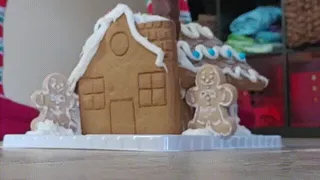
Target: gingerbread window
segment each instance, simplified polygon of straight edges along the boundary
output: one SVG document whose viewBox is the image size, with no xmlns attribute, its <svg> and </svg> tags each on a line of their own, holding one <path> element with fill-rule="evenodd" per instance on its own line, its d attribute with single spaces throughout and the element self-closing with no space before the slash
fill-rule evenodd
<svg viewBox="0 0 320 180">
<path fill-rule="evenodd" d="M 105 107 L 105 92 L 104 79 L 102 78 L 84 78 L 86 79 L 81 79 L 79 82 L 80 104 L 84 109 L 89 110 L 97 110 L 104 109 Z"/>
<path fill-rule="evenodd" d="M 163 72 L 154 72 L 150 73 L 143 73 L 138 75 L 139 91 L 139 101 L 140 107 L 157 106 L 162 106 L 166 105 L 166 86 L 165 73 Z"/>
</svg>

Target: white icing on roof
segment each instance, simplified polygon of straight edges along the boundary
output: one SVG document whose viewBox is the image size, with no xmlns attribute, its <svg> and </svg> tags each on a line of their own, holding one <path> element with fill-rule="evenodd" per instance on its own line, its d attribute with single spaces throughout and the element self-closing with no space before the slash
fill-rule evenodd
<svg viewBox="0 0 320 180">
<path fill-rule="evenodd" d="M 214 36 L 212 32 L 209 28 L 205 26 L 201 26 L 200 24 L 193 22 L 195 23 L 181 24 L 181 33 L 186 36 L 192 39 L 196 39 L 200 37 L 201 36 L 203 36 L 209 39 L 212 39 Z"/>
<path fill-rule="evenodd" d="M 232 56 L 231 58 L 234 58 L 240 61 L 245 61 L 245 59 L 241 59 L 238 52 L 235 51 L 231 46 L 227 45 L 220 46 L 210 47 L 216 53 L 212 56 L 208 51 L 208 47 L 206 47 L 202 44 L 198 44 L 194 49 L 200 55 L 197 57 L 195 57 L 189 44 L 185 41 L 180 40 L 177 44 L 178 52 L 178 61 L 181 67 L 193 72 L 198 72 L 199 68 L 193 65 L 190 60 L 196 61 L 200 61 L 205 58 L 212 60 L 218 59 L 220 55 L 221 56 L 226 59 L 230 59 L 228 52 L 231 52 Z M 261 75 L 253 69 L 245 70 L 238 66 L 233 69 L 230 67 L 226 67 L 222 69 L 223 73 L 232 76 L 233 78 L 240 79 L 243 77 L 248 78 L 251 82 L 255 83 L 259 80 L 263 82 L 267 85 L 268 83 L 268 79 Z M 214 36 L 213 33 L 208 27 L 202 26 L 197 23 L 191 23 L 187 24 L 181 24 L 181 33 L 191 39 L 198 39 L 201 35 L 211 40 Z"/>
<path fill-rule="evenodd" d="M 144 23 L 151 22 L 169 20 L 159 16 L 151 15 L 147 15 L 139 13 L 135 14 L 132 11 L 127 5 L 123 4 L 118 4 L 114 9 L 104 16 L 98 20 L 94 27 L 94 31 L 92 35 L 88 38 L 82 50 L 79 62 L 72 72 L 68 80 L 70 84 L 71 90 L 74 90 L 78 81 L 84 74 L 92 59 L 98 50 L 100 43 L 102 40 L 110 25 L 123 15 L 126 15 L 128 25 L 132 35 L 134 39 L 147 49 L 157 55 L 157 57 L 155 61 L 155 65 L 164 68 L 167 72 L 167 68 L 164 62 L 164 54 L 163 50 L 147 40 L 145 37 L 141 36 L 136 27 L 136 23 Z"/>
<path fill-rule="evenodd" d="M 230 49 L 231 47 L 227 45 L 213 47 L 213 49 L 217 51 L 217 56 L 211 56 L 207 52 L 207 48 L 206 48 L 202 45 L 200 45 L 196 46 L 195 50 L 196 50 L 200 53 L 199 58 L 194 57 L 192 53 L 192 51 L 188 43 L 184 41 L 178 41 L 177 45 L 178 53 L 178 60 L 180 67 L 184 68 L 188 70 L 196 73 L 200 69 L 199 67 L 195 67 L 191 61 L 189 60 L 199 61 L 203 59 L 205 57 L 213 61 L 219 57 L 219 55 L 227 59 L 226 50 Z M 245 70 L 238 66 L 234 68 L 234 69 L 230 67 L 226 67 L 222 69 L 223 73 L 231 76 L 236 79 L 241 79 L 244 77 L 248 79 L 252 82 L 255 83 L 259 80 L 263 82 L 267 85 L 269 80 L 265 77 L 261 75 L 256 71 L 252 69 Z"/>
<path fill-rule="evenodd" d="M 168 21 L 168 19 L 160 16 L 155 15 L 151 15 L 139 13 L 138 13 L 134 14 L 134 16 L 135 22 L 139 24 L 144 23 L 152 22 L 161 21 Z"/>
</svg>

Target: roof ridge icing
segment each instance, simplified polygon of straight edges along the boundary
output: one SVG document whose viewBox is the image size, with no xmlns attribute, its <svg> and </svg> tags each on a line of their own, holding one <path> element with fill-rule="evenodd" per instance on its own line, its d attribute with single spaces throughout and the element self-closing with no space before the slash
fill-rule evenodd
<svg viewBox="0 0 320 180">
<path fill-rule="evenodd" d="M 91 61 L 98 50 L 100 43 L 111 24 L 123 15 L 127 17 L 127 21 L 131 34 L 135 40 L 147 49 L 157 55 L 155 62 L 155 66 L 164 68 L 167 72 L 167 68 L 164 62 L 164 53 L 162 49 L 154 44 L 150 42 L 137 31 L 136 23 L 143 23 L 148 22 L 163 21 L 168 19 L 159 16 L 151 15 L 143 15 L 139 13 L 134 14 L 132 10 L 128 6 L 124 4 L 118 4 L 115 8 L 105 15 L 98 20 L 94 27 L 94 31 L 90 37 L 87 40 L 83 47 L 80 55 L 80 59 L 78 63 L 70 75 L 68 81 L 72 90 L 74 90 L 78 81 L 84 74 Z"/>
</svg>

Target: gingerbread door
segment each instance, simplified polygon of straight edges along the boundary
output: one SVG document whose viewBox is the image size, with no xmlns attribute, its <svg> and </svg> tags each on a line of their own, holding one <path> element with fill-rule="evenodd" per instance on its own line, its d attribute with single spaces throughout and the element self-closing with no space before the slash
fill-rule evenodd
<svg viewBox="0 0 320 180">
<path fill-rule="evenodd" d="M 111 101 L 110 108 L 110 114 L 111 120 L 110 118 L 111 126 L 111 132 L 114 134 L 136 134 L 135 116 L 134 105 L 132 99 L 128 99 L 124 100 L 115 100 Z"/>
</svg>

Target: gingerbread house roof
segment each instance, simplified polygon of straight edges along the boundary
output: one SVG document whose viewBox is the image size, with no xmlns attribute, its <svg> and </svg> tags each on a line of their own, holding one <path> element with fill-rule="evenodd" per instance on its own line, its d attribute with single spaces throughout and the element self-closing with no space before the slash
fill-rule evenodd
<svg viewBox="0 0 320 180">
<path fill-rule="evenodd" d="M 219 67 L 222 69 L 223 73 L 237 79 L 241 80 L 242 78 L 246 78 L 253 83 L 260 81 L 267 86 L 268 82 L 267 78 L 260 74 L 246 63 L 246 59 L 236 52 L 233 48 L 228 45 L 223 45 L 223 43 L 215 37 L 213 33 L 208 27 L 202 26 L 197 23 L 188 23 L 190 24 L 181 25 L 181 39 L 178 41 L 177 46 L 179 54 L 179 60 L 180 66 L 188 70 L 193 72 L 197 72 L 200 68 L 195 64 L 201 64 L 199 61 L 207 60 L 207 61 L 223 63 L 224 65 L 223 67 Z M 208 48 L 216 53 L 211 54 L 208 52 Z M 197 55 L 196 57 L 194 53 L 196 51 Z M 231 62 L 232 66 L 229 65 Z"/>
<path fill-rule="evenodd" d="M 70 84 L 71 89 L 74 90 L 78 81 L 84 74 L 91 61 L 98 50 L 100 43 L 108 29 L 111 25 L 113 23 L 119 18 L 123 15 L 125 15 L 127 20 L 128 25 L 132 35 L 135 40 L 151 52 L 157 55 L 155 60 L 155 64 L 157 67 L 161 67 L 167 70 L 166 66 L 164 62 L 164 53 L 162 49 L 149 41 L 139 33 L 136 27 L 136 24 L 152 22 L 159 21 L 169 21 L 166 18 L 154 15 L 149 15 L 138 13 L 134 14 L 132 10 L 128 6 L 124 4 L 118 4 L 114 9 L 98 20 L 94 27 L 94 31 L 92 35 L 88 39 L 83 47 L 79 62 L 72 72 L 68 80 Z"/>
</svg>

